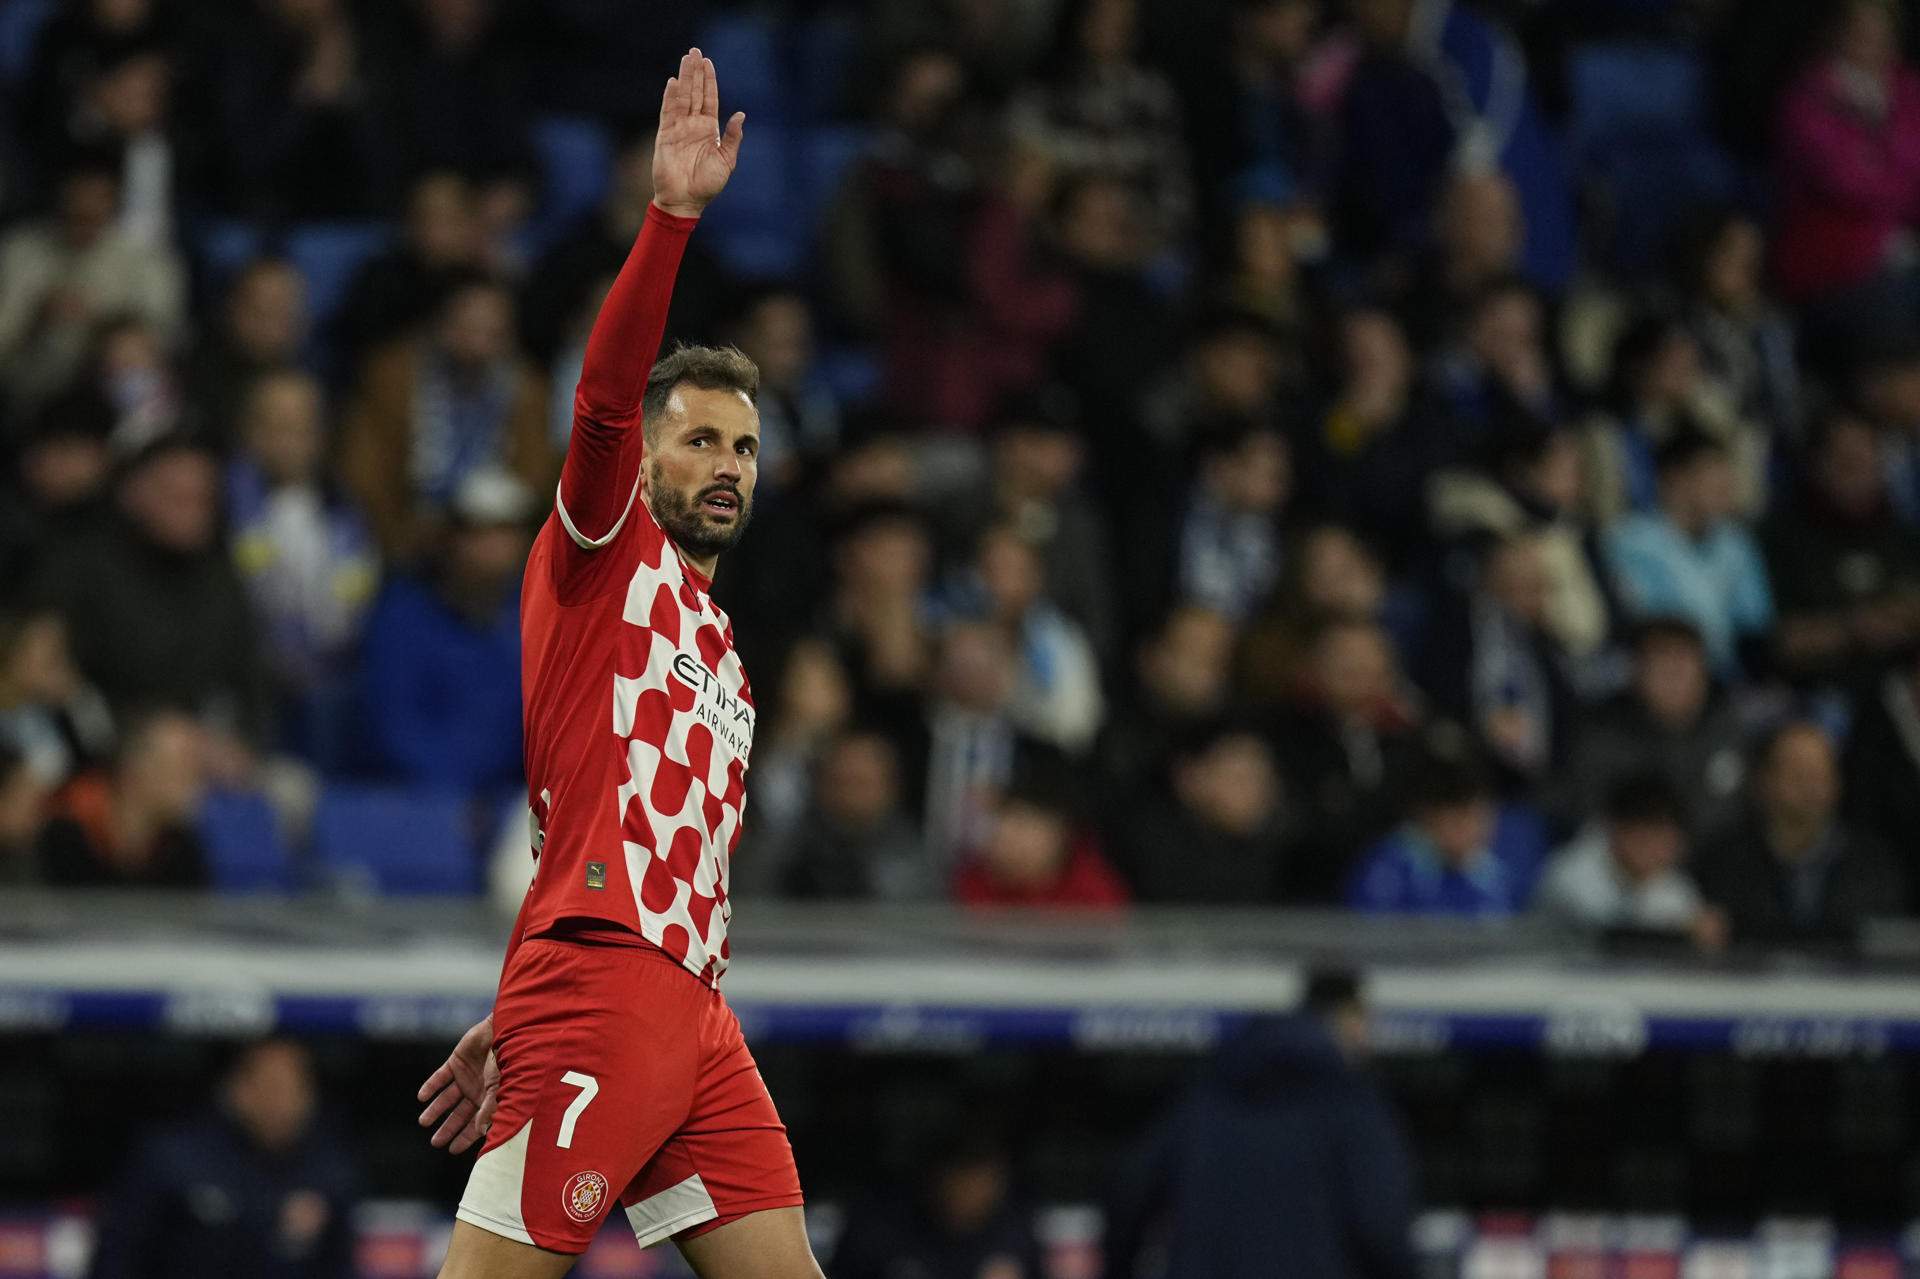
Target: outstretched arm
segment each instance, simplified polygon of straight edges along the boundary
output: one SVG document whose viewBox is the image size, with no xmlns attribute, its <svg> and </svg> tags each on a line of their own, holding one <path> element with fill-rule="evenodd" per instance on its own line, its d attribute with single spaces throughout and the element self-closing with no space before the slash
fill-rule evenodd
<svg viewBox="0 0 1920 1279">
<path fill-rule="evenodd" d="M 695 49 L 688 51 L 664 92 L 653 163 L 655 194 L 640 235 L 601 308 L 589 338 L 581 380 L 576 392 L 573 431 L 559 491 L 559 513 L 574 543 L 587 551 L 606 545 L 619 531 L 636 493 L 642 456 L 641 407 L 647 378 L 662 340 L 675 276 L 688 237 L 702 210 L 724 187 L 738 159 L 745 113 L 734 113 L 723 134 L 719 127 L 717 81 L 712 62 Z"/>
</svg>

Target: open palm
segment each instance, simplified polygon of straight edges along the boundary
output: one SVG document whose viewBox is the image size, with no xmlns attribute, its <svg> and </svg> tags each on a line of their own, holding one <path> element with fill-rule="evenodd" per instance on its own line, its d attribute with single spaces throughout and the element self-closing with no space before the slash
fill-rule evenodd
<svg viewBox="0 0 1920 1279">
<path fill-rule="evenodd" d="M 719 126 L 719 96 L 714 64 L 695 47 L 682 57 L 677 74 L 668 81 L 663 97 L 653 159 L 654 201 L 665 211 L 683 216 L 697 216 L 724 188 L 736 165 L 743 136 L 744 112 L 736 112 L 728 121 L 723 135 Z"/>
</svg>

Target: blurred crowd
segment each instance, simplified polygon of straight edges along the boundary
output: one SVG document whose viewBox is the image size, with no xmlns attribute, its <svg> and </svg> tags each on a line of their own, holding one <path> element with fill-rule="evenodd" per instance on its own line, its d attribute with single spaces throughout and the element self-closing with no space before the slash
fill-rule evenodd
<svg viewBox="0 0 1920 1279">
<path fill-rule="evenodd" d="M 669 334 L 738 345 L 761 366 L 762 465 L 752 530 L 715 585 L 735 623 L 761 717 L 735 893 L 1119 910 L 1130 903 L 1262 903 L 1490 917 L 1542 911 L 1575 927 L 1702 946 L 1842 943 L 1920 897 L 1920 96 L 1906 12 L 1891 0 L 1456 4 L 1443 0 L 943 0 L 698 7 L 511 0 L 14 0 L 0 36 L 0 477 L 0 881 L 232 886 L 209 851 L 208 796 L 264 796 L 296 884 L 326 885 L 332 866 L 303 847 L 333 791 L 372 787 L 469 806 L 472 891 L 495 843 L 503 897 L 527 882 L 524 811 L 493 838 L 520 782 L 518 574 L 557 472 L 587 328 L 650 199 L 648 106 L 676 51 L 699 38 L 749 125 L 740 173 L 691 242 Z"/>
</svg>

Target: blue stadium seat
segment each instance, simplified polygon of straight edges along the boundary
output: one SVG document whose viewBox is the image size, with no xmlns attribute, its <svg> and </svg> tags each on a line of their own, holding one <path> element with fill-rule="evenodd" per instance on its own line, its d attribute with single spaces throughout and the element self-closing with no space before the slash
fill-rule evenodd
<svg viewBox="0 0 1920 1279">
<path fill-rule="evenodd" d="M 0 83 L 13 84 L 24 78 L 31 66 L 41 32 L 45 24 L 58 8 L 58 0 L 4 0 L 0 5 Z"/>
<path fill-rule="evenodd" d="M 867 152 L 875 136 L 873 129 L 852 125 L 824 125 L 807 130 L 802 137 L 797 178 L 800 209 L 810 236 L 818 232 L 823 217 L 854 164 Z"/>
<path fill-rule="evenodd" d="M 540 207 L 529 235 L 536 253 L 557 241 L 591 210 L 600 204 L 609 186 L 615 150 L 614 140 L 606 128 L 594 120 L 550 115 L 533 124 L 532 139 L 541 159 L 543 185 Z"/>
<path fill-rule="evenodd" d="M 732 273 L 743 278 L 792 277 L 799 273 L 808 245 L 808 229 L 798 210 L 803 201 L 802 186 L 796 176 L 802 161 L 794 151 L 803 132 L 778 125 L 751 125 L 752 163 L 743 163 L 729 182 L 725 198 L 715 202 L 703 216 L 703 234 L 710 235 L 713 249 Z"/>
<path fill-rule="evenodd" d="M 226 891 L 287 891 L 295 887 L 294 868 L 273 808 L 258 791 L 211 791 L 202 804 L 198 826 L 214 887 Z"/>
<path fill-rule="evenodd" d="M 479 888 L 478 856 L 473 835 L 470 804 L 464 795 L 379 786 L 332 785 L 323 794 L 314 818 L 313 858 L 325 874 L 387 894 L 471 894 Z"/>
<path fill-rule="evenodd" d="M 745 110 L 750 122 L 776 123 L 792 119 L 792 93 L 788 86 L 780 53 L 781 38 L 775 24 L 764 16 L 751 13 L 729 13 L 714 16 L 701 31 L 699 46 L 721 71 L 722 98 L 720 109 L 723 120 L 737 110 Z"/>
<path fill-rule="evenodd" d="M 1681 48 L 1648 42 L 1625 41 L 1600 43 L 1578 49 L 1569 58 L 1573 105 L 1571 132 L 1577 153 L 1584 158 L 1594 149 L 1633 135 L 1666 137 L 1703 135 L 1707 130 L 1704 72 L 1696 56 Z"/>
<path fill-rule="evenodd" d="M 284 247 L 289 259 L 306 280 L 309 306 L 316 331 L 323 330 L 346 298 L 354 278 L 366 261 L 388 247 L 396 234 L 390 224 L 377 220 L 301 224 L 287 234 Z"/>
</svg>

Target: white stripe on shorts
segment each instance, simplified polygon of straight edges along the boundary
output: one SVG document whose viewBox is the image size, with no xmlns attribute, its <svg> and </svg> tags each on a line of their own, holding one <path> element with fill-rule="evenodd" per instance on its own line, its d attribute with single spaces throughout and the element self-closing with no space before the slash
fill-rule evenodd
<svg viewBox="0 0 1920 1279">
<path fill-rule="evenodd" d="M 479 1157 L 474 1164 L 467 1187 L 455 1217 L 507 1238 L 531 1245 L 535 1242 L 526 1229 L 521 1207 L 526 1157 L 532 1123 L 528 1122 L 510 1139 Z"/>
<path fill-rule="evenodd" d="M 625 1209 L 640 1248 L 650 1248 L 686 1228 L 714 1219 L 719 1214 L 698 1173 L 685 1180 Z"/>
</svg>

